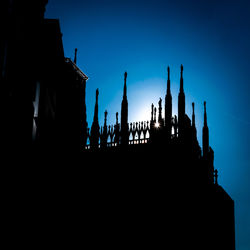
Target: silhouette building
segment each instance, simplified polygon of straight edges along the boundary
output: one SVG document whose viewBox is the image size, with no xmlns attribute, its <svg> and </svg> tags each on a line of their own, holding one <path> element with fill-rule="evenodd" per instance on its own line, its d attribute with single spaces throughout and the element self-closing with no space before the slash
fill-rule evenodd
<svg viewBox="0 0 250 250">
<path fill-rule="evenodd" d="M 165 99 L 165 120 L 162 115 L 162 99 L 160 98 L 158 105 L 158 116 L 156 107 L 152 104 L 151 121 L 136 122 L 128 124 L 127 72 L 124 76 L 124 88 L 121 109 L 121 124 L 116 113 L 116 125 L 107 127 L 107 111 L 105 111 L 104 126 L 100 127 L 98 120 L 98 93 L 97 89 L 94 119 L 91 130 L 88 129 L 87 138 L 90 138 L 90 144 L 85 145 L 85 155 L 91 158 L 98 154 L 102 160 L 119 156 L 118 161 L 125 165 L 138 167 L 130 171 L 139 176 L 150 168 L 150 184 L 141 180 L 137 180 L 144 188 L 147 195 L 141 194 L 139 206 L 143 215 L 152 218 L 144 213 L 146 208 L 142 208 L 143 204 L 147 207 L 146 212 L 157 213 L 163 217 L 158 219 L 164 221 L 170 229 L 167 239 L 173 245 L 177 243 L 176 249 L 181 249 L 188 246 L 194 249 L 235 249 L 234 234 L 234 202 L 218 183 L 218 170 L 214 168 L 214 152 L 209 143 L 209 132 L 206 107 L 206 102 L 204 102 L 204 120 L 202 134 L 202 148 L 199 146 L 195 121 L 195 106 L 192 102 L 192 118 L 190 119 L 185 112 L 185 98 L 183 74 L 183 66 L 181 65 L 180 87 L 178 99 L 178 116 L 172 116 L 172 100 L 170 84 L 170 68 L 167 69 L 168 75 Z M 143 233 L 152 239 L 152 235 L 148 235 L 148 230 L 151 234 L 157 233 L 162 234 L 158 223 L 151 222 L 143 229 Z M 139 187 L 134 183 L 127 190 L 133 199 L 138 199 L 134 192 Z M 150 204 L 144 203 L 149 200 L 154 202 L 155 207 Z M 152 227 L 158 229 L 153 233 Z M 150 190 L 146 189 L 150 185 Z M 158 241 L 162 243 L 162 238 Z M 104 155 L 108 155 L 106 159 Z"/>
<path fill-rule="evenodd" d="M 96 89 L 94 116 L 90 129 L 87 123 L 86 106 L 86 83 L 88 78 L 77 65 L 77 49 L 73 60 L 64 56 L 62 37 L 58 20 L 43 18 L 46 2 L 41 0 L 22 3 L 18 1 L 9 1 L 7 12 L 8 27 L 3 31 L 5 36 L 1 43 L 0 71 L 1 75 L 1 98 L 7 108 L 3 110 L 2 115 L 4 128 L 1 132 L 1 145 L 12 153 L 17 149 L 26 152 L 81 152 L 84 167 L 107 163 L 115 169 L 110 176 L 106 171 L 105 178 L 100 178 L 98 194 L 103 194 L 101 201 L 109 208 L 117 207 L 116 211 L 102 207 L 111 224 L 118 218 L 120 223 L 112 233 L 117 234 L 120 229 L 121 242 L 132 243 L 133 236 L 124 236 L 127 229 L 136 237 L 136 241 L 155 248 L 157 244 L 166 246 L 170 245 L 177 249 L 220 249 L 235 250 L 234 219 L 234 201 L 218 183 L 218 172 L 214 167 L 214 152 L 209 143 L 209 131 L 206 105 L 204 101 L 204 121 L 202 133 L 202 149 L 198 143 L 195 119 L 195 106 L 192 102 L 192 115 L 191 120 L 185 112 L 185 99 L 183 65 L 180 71 L 180 86 L 178 98 L 178 116 L 172 114 L 172 104 L 170 68 L 167 68 L 167 79 L 164 109 L 161 97 L 157 107 L 152 104 L 150 121 L 128 122 L 127 71 L 124 75 L 124 85 L 120 116 L 116 112 L 116 125 L 107 125 L 108 111 L 104 112 L 104 124 L 100 126 L 98 115 L 98 106 L 99 90 Z M 27 12 L 26 4 L 33 6 L 33 13 Z M 123 170 L 124 166 L 128 166 L 128 170 Z"/>
</svg>

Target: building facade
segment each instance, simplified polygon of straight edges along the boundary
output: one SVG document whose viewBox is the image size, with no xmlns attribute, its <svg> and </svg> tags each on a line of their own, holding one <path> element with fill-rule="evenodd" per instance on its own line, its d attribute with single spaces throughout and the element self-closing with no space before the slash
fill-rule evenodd
<svg viewBox="0 0 250 250">
<path fill-rule="evenodd" d="M 88 131 L 87 138 L 90 143 L 85 146 L 83 155 L 94 165 L 103 165 L 103 162 L 108 162 L 109 167 L 121 168 L 121 166 L 129 167 L 128 171 L 116 170 L 114 172 L 123 172 L 123 177 L 119 179 L 118 190 L 123 190 L 124 186 L 130 197 L 128 202 L 134 199 L 134 204 L 140 208 L 141 213 L 150 220 L 153 214 L 157 217 L 157 221 L 152 221 L 144 227 L 139 227 L 143 235 L 152 240 L 158 234 L 167 233 L 156 241 L 161 244 L 166 245 L 166 241 L 171 245 L 176 245 L 176 249 L 190 248 L 195 249 L 227 249 L 235 250 L 234 215 L 234 202 L 226 192 L 218 183 L 218 171 L 214 166 L 214 152 L 209 143 L 209 132 L 206 107 L 206 102 L 204 102 L 204 119 L 202 133 L 202 149 L 197 141 L 197 133 L 195 121 L 195 104 L 192 102 L 192 115 L 191 120 L 185 112 L 185 98 L 183 72 L 183 68 L 181 64 L 180 87 L 178 99 L 178 117 L 172 115 L 172 100 L 170 84 L 170 68 L 167 69 L 168 75 L 165 102 L 164 119 L 161 97 L 158 103 L 158 109 L 152 104 L 150 121 L 128 123 L 127 73 L 124 74 L 124 88 L 121 109 L 121 119 L 119 124 L 118 112 L 116 115 L 116 124 L 107 126 L 107 111 L 105 111 L 104 126 L 99 126 L 98 115 L 98 89 L 97 91 L 94 118 L 92 126 Z M 126 181 L 131 180 L 131 173 L 137 178 L 128 187 Z M 171 230 L 165 233 L 166 228 L 162 227 L 162 223 Z M 130 217 L 136 220 L 135 215 L 132 211 Z M 139 196 L 137 192 L 139 188 L 143 189 Z M 105 176 L 111 182 L 115 182 Z M 112 173 L 112 178 L 116 178 Z M 155 232 L 152 228 L 157 228 Z"/>
<path fill-rule="evenodd" d="M 73 61 L 65 58 L 59 21 L 54 19 L 45 19 L 43 15 L 47 1 L 7 1 L 7 25 L 4 30 L 4 37 L 0 45 L 0 69 L 2 112 L 1 147 L 13 153 L 18 152 L 29 153 L 42 152 L 44 157 L 49 156 L 43 152 L 59 154 L 62 162 L 64 154 L 79 153 L 81 158 L 80 165 L 82 169 L 96 169 L 93 179 L 87 172 L 82 175 L 84 187 L 77 198 L 83 202 L 85 207 L 90 207 L 88 214 L 100 219 L 97 224 L 103 230 L 96 236 L 107 235 L 107 227 L 112 226 L 110 242 L 113 243 L 115 237 L 119 239 L 120 245 L 133 246 L 149 246 L 153 248 L 172 246 L 176 249 L 192 249 L 235 250 L 234 217 L 234 202 L 218 182 L 218 172 L 214 166 L 214 152 L 209 143 L 209 131 L 206 108 L 206 102 L 204 102 L 204 121 L 202 135 L 202 149 L 198 143 L 195 119 L 195 104 L 191 104 L 193 110 L 191 119 L 187 116 L 184 87 L 183 66 L 180 71 L 180 88 L 178 98 L 178 117 L 172 115 L 172 100 L 170 74 L 170 68 L 166 69 L 168 73 L 164 110 L 162 100 L 159 100 L 158 109 L 152 104 L 150 121 L 128 123 L 127 73 L 124 74 L 124 86 L 120 116 L 116 112 L 116 125 L 107 125 L 107 110 L 104 116 L 104 125 L 100 126 L 98 116 L 98 108 L 99 89 L 96 90 L 93 124 L 88 128 L 86 110 L 86 83 L 88 78 L 77 66 L 77 50 Z M 33 12 L 29 12 L 30 6 L 34 7 Z"/>
</svg>

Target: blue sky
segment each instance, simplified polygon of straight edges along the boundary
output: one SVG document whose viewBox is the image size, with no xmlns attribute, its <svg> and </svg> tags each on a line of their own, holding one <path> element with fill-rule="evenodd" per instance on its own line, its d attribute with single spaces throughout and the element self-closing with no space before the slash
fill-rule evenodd
<svg viewBox="0 0 250 250">
<path fill-rule="evenodd" d="M 120 112 L 123 87 L 123 72 L 128 71 L 127 83 L 128 87 L 129 121 L 140 121 L 150 119 L 150 107 L 152 102 L 157 104 L 160 97 L 164 99 L 167 81 L 167 66 L 170 65 L 171 77 L 171 86 L 173 101 L 173 112 L 177 115 L 177 103 L 179 87 L 180 65 L 184 64 L 184 86 L 186 97 L 186 113 L 191 116 L 191 103 L 195 101 L 198 137 L 201 144 L 201 136 L 203 117 L 203 100 L 207 101 L 208 123 L 210 131 L 210 144 L 215 152 L 215 166 L 219 171 L 219 182 L 235 201 L 236 217 L 236 244 L 237 250 L 250 250 L 250 151 L 249 147 L 250 137 L 250 96 L 250 2 L 242 0 L 234 1 L 212 0 L 208 1 L 180 0 L 171 1 L 107 0 L 88 0 L 84 1 L 70 0 L 50 0 L 47 6 L 46 17 L 60 19 L 66 57 L 74 58 L 74 48 L 78 48 L 78 66 L 89 76 L 86 92 L 88 126 L 91 126 L 94 111 L 95 91 L 99 87 L 99 121 L 102 126 L 104 117 L 103 113 L 107 108 L 108 114 L 108 123 L 112 125 L 115 121 L 115 112 Z"/>
</svg>

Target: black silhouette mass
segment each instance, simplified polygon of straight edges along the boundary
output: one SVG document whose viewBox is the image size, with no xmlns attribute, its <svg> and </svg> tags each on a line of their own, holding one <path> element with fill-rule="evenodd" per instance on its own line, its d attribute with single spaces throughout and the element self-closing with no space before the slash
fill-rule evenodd
<svg viewBox="0 0 250 250">
<path fill-rule="evenodd" d="M 214 152 L 209 143 L 208 115 L 205 108 L 209 103 L 204 102 L 204 115 L 202 135 L 202 147 L 198 144 L 195 117 L 195 104 L 192 102 L 192 115 L 191 120 L 185 112 L 186 107 L 184 85 L 184 66 L 180 66 L 180 83 L 178 99 L 178 116 L 172 114 L 172 101 L 170 71 L 168 66 L 165 100 L 160 99 L 157 106 L 151 105 L 151 120 L 128 123 L 129 99 L 127 92 L 129 73 L 124 72 L 124 86 L 120 114 L 116 112 L 116 123 L 112 125 L 107 124 L 108 111 L 105 111 L 103 126 L 101 126 L 98 117 L 98 107 L 99 89 L 96 90 L 93 121 L 91 125 L 87 123 L 86 104 L 86 86 L 88 78 L 77 65 L 77 48 L 74 59 L 65 58 L 59 20 L 43 18 L 47 1 L 8 1 L 6 7 L 8 24 L 3 31 L 5 36 L 1 41 L 0 75 L 1 79 L 1 98 L 7 108 L 2 112 L 3 126 L 1 143 L 7 152 L 27 152 L 48 154 L 52 152 L 59 153 L 80 153 L 83 161 L 83 167 L 98 164 L 104 166 L 103 162 L 108 161 L 109 166 L 121 168 L 112 173 L 112 176 L 106 176 L 97 184 L 102 187 L 97 198 L 105 215 L 100 215 L 100 225 L 103 217 L 109 217 L 110 232 L 123 246 L 148 246 L 152 248 L 171 245 L 176 249 L 220 249 L 235 250 L 234 202 L 218 181 L 218 172 L 214 167 Z M 131 167 L 123 173 L 122 164 Z"/>
</svg>

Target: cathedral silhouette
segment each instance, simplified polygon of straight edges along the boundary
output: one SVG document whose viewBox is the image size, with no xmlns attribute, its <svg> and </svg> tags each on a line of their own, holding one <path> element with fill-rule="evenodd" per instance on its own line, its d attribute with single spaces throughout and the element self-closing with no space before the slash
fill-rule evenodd
<svg viewBox="0 0 250 250">
<path fill-rule="evenodd" d="M 153 248 L 171 246 L 175 249 L 220 249 L 235 250 L 234 202 L 218 182 L 218 172 L 214 166 L 214 152 L 209 143 L 209 130 L 207 121 L 206 102 L 204 102 L 204 121 L 202 133 L 202 149 L 198 143 L 195 119 L 195 106 L 192 102 L 192 118 L 188 117 L 185 111 L 185 96 L 182 64 L 180 71 L 180 85 L 178 99 L 178 116 L 172 114 L 172 99 L 170 82 L 170 67 L 167 68 L 168 77 L 166 87 L 164 110 L 161 97 L 157 107 L 152 104 L 150 121 L 128 122 L 127 71 L 124 75 L 124 86 L 120 117 L 117 112 L 115 125 L 107 125 L 108 111 L 104 112 L 104 125 L 100 127 L 98 116 L 98 105 L 99 89 L 96 90 L 94 115 L 92 126 L 88 127 L 86 111 L 86 85 L 88 78 L 77 65 L 77 49 L 74 60 L 65 58 L 59 21 L 55 19 L 45 19 L 43 15 L 47 1 L 28 1 L 24 4 L 19 1 L 9 1 L 6 12 L 8 24 L 3 31 L 4 38 L 1 42 L 1 56 L 0 60 L 1 78 L 1 98 L 7 107 L 2 113 L 4 124 L 1 133 L 1 145 L 6 151 L 13 154 L 17 152 L 38 154 L 44 157 L 52 153 L 57 155 L 80 153 L 83 169 L 96 169 L 96 175 L 85 175 L 90 179 L 85 181 L 92 188 L 83 190 L 83 202 L 88 209 L 86 214 L 94 215 L 96 224 L 102 232 L 95 235 L 105 244 L 114 244 L 114 238 L 119 242 L 119 246 L 145 246 Z M 33 12 L 27 11 L 27 4 L 33 6 Z M 19 27 L 20 19 L 24 25 Z"/>
</svg>

